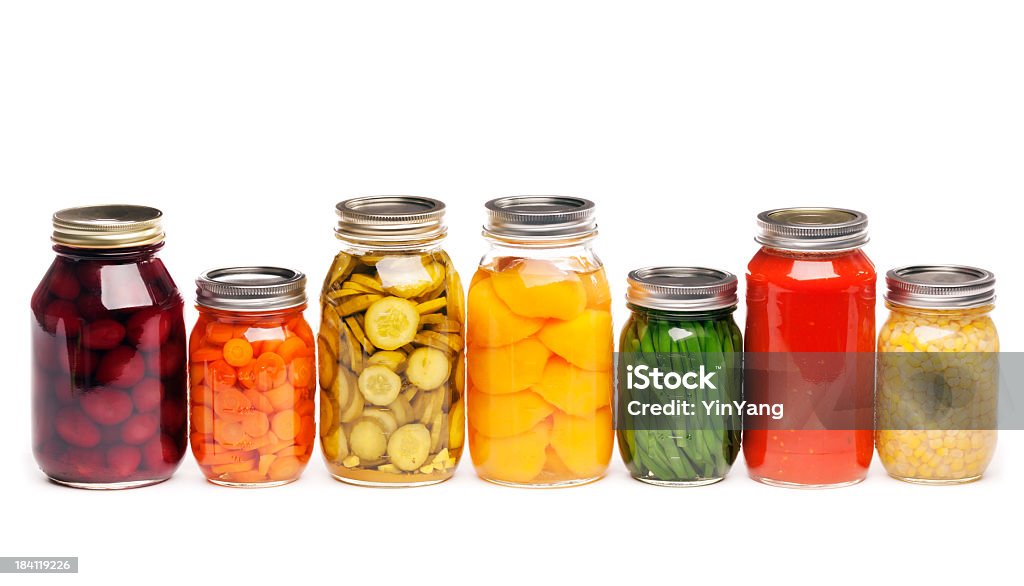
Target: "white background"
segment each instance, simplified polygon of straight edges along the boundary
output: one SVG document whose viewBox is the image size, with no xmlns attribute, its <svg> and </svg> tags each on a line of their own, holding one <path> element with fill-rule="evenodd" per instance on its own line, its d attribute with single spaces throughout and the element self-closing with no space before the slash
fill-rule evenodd
<svg viewBox="0 0 1024 586">
<path fill-rule="evenodd" d="M 450 251 L 466 281 L 485 246 L 479 235 L 484 200 L 500 195 L 553 193 L 585 196 L 597 201 L 601 234 L 596 244 L 620 300 L 627 270 L 649 264 L 702 264 L 741 273 L 756 248 L 751 238 L 755 213 L 783 205 L 843 205 L 869 213 L 873 239 L 867 250 L 881 272 L 904 262 L 972 263 L 997 272 L 1000 301 L 996 314 L 1005 350 L 1023 351 L 1019 208 L 1024 150 L 1024 8 L 1018 2 L 772 1 L 263 2 L 11 1 L 0 7 L 0 196 L 5 204 L 3 304 L 11 320 L 3 338 L 4 386 L 0 418 L 0 555 L 80 555 L 82 573 L 53 583 L 124 583 L 131 575 L 212 583 L 216 580 L 441 583 L 567 583 L 671 580 L 675 583 L 904 580 L 947 582 L 1009 576 L 1019 553 L 1024 432 L 1003 432 L 995 461 L 982 483 L 951 488 L 912 487 L 887 478 L 877 461 L 862 486 L 816 493 L 770 488 L 749 481 L 740 462 L 722 485 L 690 490 L 661 489 L 630 480 L 617 457 L 606 479 L 587 487 L 537 492 L 491 486 L 476 478 L 467 457 L 452 482 L 425 489 L 373 491 L 331 481 L 317 454 L 300 482 L 286 487 L 245 492 L 206 485 L 189 454 L 174 479 L 157 487 L 112 493 L 78 491 L 47 484 L 31 458 L 29 428 L 28 303 L 49 261 L 49 215 L 69 205 L 117 202 L 151 204 L 166 211 L 168 240 L 164 258 L 190 302 L 195 274 L 214 265 L 254 263 L 292 266 L 308 272 L 314 297 L 337 245 L 332 236 L 334 202 L 354 195 L 406 193 L 438 196 L 449 204 Z"/>
</svg>

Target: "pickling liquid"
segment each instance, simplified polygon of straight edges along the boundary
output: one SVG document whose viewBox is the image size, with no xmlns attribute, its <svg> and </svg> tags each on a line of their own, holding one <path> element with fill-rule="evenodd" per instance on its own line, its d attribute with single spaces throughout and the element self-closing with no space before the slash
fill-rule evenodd
<svg viewBox="0 0 1024 586">
<path fill-rule="evenodd" d="M 862 251 L 810 254 L 761 249 L 748 264 L 745 352 L 773 354 L 748 357 L 748 363 L 786 361 L 785 376 L 772 369 L 766 376 L 752 376 L 749 367 L 745 388 L 746 399 L 755 402 L 782 402 L 790 406 L 802 405 L 806 412 L 824 408 L 831 404 L 871 406 L 874 381 L 870 363 L 874 346 L 876 274 L 873 265 Z M 873 434 L 869 420 L 857 426 L 837 426 L 840 418 L 828 413 L 821 416 L 821 428 L 777 429 L 760 421 L 745 421 L 742 447 L 751 479 L 782 486 L 824 487 L 848 485 L 864 480 L 872 455 Z"/>
</svg>

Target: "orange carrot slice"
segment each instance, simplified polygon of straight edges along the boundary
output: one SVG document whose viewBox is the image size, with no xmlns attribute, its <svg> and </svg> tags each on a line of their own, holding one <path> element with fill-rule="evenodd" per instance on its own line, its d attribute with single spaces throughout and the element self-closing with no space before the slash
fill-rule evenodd
<svg viewBox="0 0 1024 586">
<path fill-rule="evenodd" d="M 291 440 L 295 438 L 299 430 L 301 423 L 299 415 L 293 410 L 289 409 L 275 414 L 271 422 L 271 427 L 276 436 L 285 441 Z"/>
<path fill-rule="evenodd" d="M 229 324 L 218 322 L 212 322 L 206 325 L 206 341 L 213 344 L 222 345 L 232 338 L 234 334 L 234 327 Z"/>
<path fill-rule="evenodd" d="M 237 378 L 234 368 L 222 360 L 217 360 L 207 365 L 205 378 L 209 383 L 213 390 L 217 391 L 231 388 L 235 385 Z"/>
<path fill-rule="evenodd" d="M 295 456 L 288 456 L 284 457 L 277 457 L 269 467 L 268 474 L 271 480 L 279 481 L 282 480 L 290 480 L 298 476 L 302 468 L 302 464 Z"/>
<path fill-rule="evenodd" d="M 287 372 L 286 365 L 281 356 L 273 352 L 263 352 L 256 361 L 256 382 L 257 386 L 260 390 L 267 391 L 276 387 L 283 385 L 287 379 Z"/>
<path fill-rule="evenodd" d="M 242 422 L 244 432 L 248 435 L 254 438 L 259 438 L 264 436 L 270 428 L 269 418 L 265 413 L 258 411 L 251 411 L 245 414 Z"/>
<path fill-rule="evenodd" d="M 214 402 L 214 411 L 221 416 L 243 416 L 252 410 L 252 402 L 240 391 L 234 388 L 228 388 L 217 393 Z"/>
<path fill-rule="evenodd" d="M 316 376 L 315 366 L 312 358 L 304 357 L 297 357 L 291 363 L 289 367 L 289 379 L 295 387 L 307 388 L 312 386 Z"/>
<path fill-rule="evenodd" d="M 262 473 L 256 470 L 245 470 L 247 471 L 229 473 L 222 475 L 220 479 L 229 482 L 244 484 L 251 484 L 263 482 L 267 481 L 266 473 Z"/>
<path fill-rule="evenodd" d="M 253 349 L 250 343 L 244 339 L 234 338 L 224 344 L 223 351 L 224 360 L 230 365 L 234 367 L 240 367 L 249 363 L 253 357 Z"/>
<path fill-rule="evenodd" d="M 202 346 L 194 350 L 190 355 L 190 361 L 193 363 L 197 363 L 214 362 L 223 358 L 223 353 L 221 348 L 213 346 Z"/>
<path fill-rule="evenodd" d="M 268 472 L 271 465 L 278 456 L 271 454 L 260 455 L 259 461 L 258 470 L 261 475 L 266 476 Z"/>
<path fill-rule="evenodd" d="M 302 339 L 298 337 L 290 337 L 280 344 L 275 351 L 283 359 L 285 363 L 290 363 L 298 354 L 306 349 L 306 345 Z"/>
<path fill-rule="evenodd" d="M 212 466 L 211 471 L 215 474 L 236 473 L 254 469 L 255 463 L 253 460 L 245 460 L 247 461 Z"/>
<path fill-rule="evenodd" d="M 296 389 L 289 383 L 285 383 L 263 394 L 273 406 L 274 410 L 281 411 L 294 408 L 296 401 Z"/>
<path fill-rule="evenodd" d="M 244 394 L 250 401 L 254 409 L 261 412 L 269 414 L 275 411 L 274 406 L 264 393 L 262 393 L 255 389 L 245 389 Z"/>
</svg>

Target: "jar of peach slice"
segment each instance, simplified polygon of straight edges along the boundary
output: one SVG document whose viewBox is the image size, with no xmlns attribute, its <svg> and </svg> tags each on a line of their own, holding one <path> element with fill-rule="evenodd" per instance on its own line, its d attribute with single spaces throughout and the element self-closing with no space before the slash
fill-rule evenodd
<svg viewBox="0 0 1024 586">
<path fill-rule="evenodd" d="M 994 453 L 996 438 L 999 339 L 990 313 L 994 306 L 994 275 L 986 270 L 963 266 L 943 265 L 904 267 L 888 271 L 886 305 L 892 310 L 879 335 L 876 404 L 876 449 L 888 473 L 899 480 L 925 484 L 958 484 L 980 479 Z"/>
<path fill-rule="evenodd" d="M 614 438 L 611 405 L 613 339 L 609 289 L 604 268 L 590 245 L 596 235 L 593 202 L 580 198 L 553 196 L 524 196 L 496 199 L 487 203 L 488 218 L 483 234 L 491 245 L 472 281 L 468 294 L 467 349 L 469 384 L 467 393 L 470 451 L 479 477 L 498 484 L 533 487 L 571 486 L 591 482 L 603 476 L 610 458 Z"/>
</svg>

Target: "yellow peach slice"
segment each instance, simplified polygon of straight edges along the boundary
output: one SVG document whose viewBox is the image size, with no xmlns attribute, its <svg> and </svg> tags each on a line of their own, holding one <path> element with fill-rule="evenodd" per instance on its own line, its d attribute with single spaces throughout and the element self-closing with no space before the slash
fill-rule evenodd
<svg viewBox="0 0 1024 586">
<path fill-rule="evenodd" d="M 503 438 L 490 438 L 470 427 L 470 448 L 472 459 L 479 475 L 487 479 L 515 483 L 527 483 L 533 480 L 543 471 L 546 460 L 546 449 L 548 445 L 551 429 L 551 422 L 543 421 L 529 431 L 513 437 Z"/>
<path fill-rule="evenodd" d="M 610 460 L 613 442 L 613 422 L 610 408 L 602 408 L 597 411 L 593 417 L 582 418 L 555 412 L 553 425 L 550 439 L 551 445 L 564 464 L 580 478 L 589 478 L 602 475 L 606 469 Z"/>
<path fill-rule="evenodd" d="M 549 445 L 546 450 L 546 462 L 544 468 L 545 472 L 552 475 L 555 481 L 576 479 L 576 474 L 568 468 L 558 455 L 556 451 Z"/>
<path fill-rule="evenodd" d="M 585 370 L 575 367 L 559 357 L 552 357 L 547 363 L 541 381 L 530 388 L 545 400 L 567 414 L 583 417 L 591 417 L 595 410 L 610 405 L 613 388 L 611 371 L 599 371 Z"/>
<path fill-rule="evenodd" d="M 469 398 L 468 417 L 471 424 L 479 433 L 494 438 L 502 438 L 514 436 L 527 432 L 553 413 L 555 409 L 537 394 L 528 390 L 515 393 L 498 395 L 483 393 L 471 393 Z"/>
<path fill-rule="evenodd" d="M 528 338 L 514 344 L 493 348 L 471 346 L 467 353 L 469 381 L 480 391 L 495 394 L 511 393 L 527 389 L 541 380 L 546 362 L 551 353 L 546 346 L 534 338 Z"/>
<path fill-rule="evenodd" d="M 491 277 L 496 295 L 504 301 L 513 312 L 521 316 L 539 318 L 573 319 L 583 311 L 587 302 L 586 292 L 578 275 L 560 268 L 548 261 L 529 259 L 524 259 L 506 270 L 494 273 Z"/>
<path fill-rule="evenodd" d="M 509 308 L 495 293 L 491 279 L 481 279 L 469 289 L 467 334 L 469 343 L 481 346 L 492 347 L 515 343 L 536 333 L 544 324 L 544 319 L 523 317 L 512 312 Z"/>
<path fill-rule="evenodd" d="M 587 308 L 608 311 L 610 311 L 611 303 L 611 295 L 605 272 L 602 268 L 598 270 L 580 275 L 581 281 L 586 292 L 587 302 Z"/>
<path fill-rule="evenodd" d="M 553 352 L 579 368 L 598 371 L 610 370 L 612 366 L 613 343 L 612 338 L 612 322 L 610 312 L 598 310 L 588 309 L 573 320 L 565 321 L 549 321 L 540 331 L 537 337 Z"/>
</svg>

